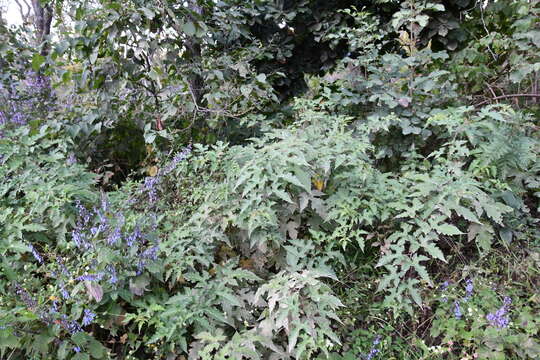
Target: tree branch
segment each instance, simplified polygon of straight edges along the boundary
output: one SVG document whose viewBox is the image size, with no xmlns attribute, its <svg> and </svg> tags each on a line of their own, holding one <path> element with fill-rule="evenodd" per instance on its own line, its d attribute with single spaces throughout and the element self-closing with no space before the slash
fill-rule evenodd
<svg viewBox="0 0 540 360">
<path fill-rule="evenodd" d="M 478 107 L 488 103 L 494 101 L 507 98 L 516 98 L 523 97 L 540 98 L 540 94 L 510 94 L 506 95 L 503 95 L 488 99 L 477 104 L 474 106 Z"/>
</svg>

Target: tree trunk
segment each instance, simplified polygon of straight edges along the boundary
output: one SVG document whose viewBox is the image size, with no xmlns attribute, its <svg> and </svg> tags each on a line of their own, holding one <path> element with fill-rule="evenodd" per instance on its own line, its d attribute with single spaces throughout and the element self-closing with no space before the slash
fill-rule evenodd
<svg viewBox="0 0 540 360">
<path fill-rule="evenodd" d="M 51 4 L 41 4 L 40 0 L 32 0 L 32 4 L 34 12 L 34 24 L 36 31 L 36 39 L 37 43 L 41 46 L 40 53 L 43 56 L 47 56 L 49 52 L 50 45 L 47 38 L 50 34 L 53 13 Z"/>
<path fill-rule="evenodd" d="M 189 77 L 188 81 L 191 94 L 197 107 L 203 106 L 204 86 L 204 80 L 200 74 L 194 73 Z M 195 36 L 190 36 L 187 40 L 185 44 L 189 54 L 191 62 L 195 66 L 201 64 L 201 44 Z M 197 0 L 188 0 L 188 9 L 202 18 L 204 10 L 197 2 Z M 197 19 L 192 18 L 193 22 L 195 23 Z"/>
</svg>

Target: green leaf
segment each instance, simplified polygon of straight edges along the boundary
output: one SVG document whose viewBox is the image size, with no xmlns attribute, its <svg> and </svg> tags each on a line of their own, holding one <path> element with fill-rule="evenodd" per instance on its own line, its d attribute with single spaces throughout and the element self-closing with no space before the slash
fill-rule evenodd
<svg viewBox="0 0 540 360">
<path fill-rule="evenodd" d="M 196 28 L 194 23 L 190 21 L 183 24 L 182 29 L 186 35 L 190 36 L 194 36 L 196 33 Z"/>
<path fill-rule="evenodd" d="M 453 225 L 449 224 L 441 224 L 443 225 L 439 225 L 435 228 L 437 232 L 444 235 L 451 236 L 463 234 L 458 228 Z"/>
<path fill-rule="evenodd" d="M 33 55 L 31 64 L 34 71 L 38 72 L 41 66 L 45 61 L 46 60 L 45 57 L 37 53 Z"/>
<path fill-rule="evenodd" d="M 221 291 L 216 293 L 217 295 L 226 300 L 227 300 L 230 305 L 239 307 L 243 306 L 241 304 L 235 296 L 224 291 Z"/>
<path fill-rule="evenodd" d="M 46 227 L 40 224 L 33 223 L 31 224 L 24 225 L 22 229 L 25 231 L 32 232 L 37 232 L 46 231 L 47 229 Z"/>
<path fill-rule="evenodd" d="M 309 192 L 310 191 L 310 187 L 306 188 L 306 185 L 300 181 L 297 177 L 290 173 L 286 173 L 280 176 L 280 177 L 290 183 L 300 187 L 304 189 Z"/>
<path fill-rule="evenodd" d="M 84 332 L 78 332 L 74 334 L 73 334 L 71 338 L 74 343 L 78 346 L 83 346 L 87 343 L 90 338 L 90 336 Z"/>
<path fill-rule="evenodd" d="M 106 352 L 106 348 L 99 342 L 93 339 L 89 342 L 88 348 L 89 352 L 92 357 L 96 359 L 101 359 L 105 356 Z"/>
<path fill-rule="evenodd" d="M 471 222 L 480 223 L 479 219 L 477 217 L 472 211 L 467 208 L 460 206 L 456 206 L 454 209 L 458 215 Z"/>
<path fill-rule="evenodd" d="M 148 19 L 153 19 L 155 15 L 153 11 L 150 9 L 146 7 L 141 7 L 140 9 Z"/>
<path fill-rule="evenodd" d="M 78 353 L 71 359 L 74 360 L 89 360 L 90 358 L 88 354 L 84 353 Z"/>
<path fill-rule="evenodd" d="M 433 257 L 441 260 L 444 262 L 446 262 L 444 255 L 440 249 L 438 248 L 436 244 L 432 243 L 428 243 L 428 244 L 423 246 L 424 249 Z"/>
<path fill-rule="evenodd" d="M 414 286 L 410 285 L 408 288 L 411 296 L 415 302 L 418 306 L 422 306 L 422 302 L 421 297 L 418 291 Z"/>
<path fill-rule="evenodd" d="M 289 203 L 293 203 L 293 202 L 289 194 L 286 192 L 280 189 L 275 189 L 274 188 L 273 193 L 281 199 Z"/>
</svg>

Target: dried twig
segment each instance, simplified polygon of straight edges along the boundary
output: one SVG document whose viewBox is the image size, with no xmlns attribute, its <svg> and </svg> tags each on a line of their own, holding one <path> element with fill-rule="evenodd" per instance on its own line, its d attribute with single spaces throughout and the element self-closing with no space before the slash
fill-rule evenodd
<svg viewBox="0 0 540 360">
<path fill-rule="evenodd" d="M 506 95 L 503 95 L 488 99 L 477 104 L 474 106 L 478 107 L 488 103 L 494 101 L 507 98 L 516 98 L 523 97 L 540 98 L 540 94 L 510 94 Z"/>
</svg>

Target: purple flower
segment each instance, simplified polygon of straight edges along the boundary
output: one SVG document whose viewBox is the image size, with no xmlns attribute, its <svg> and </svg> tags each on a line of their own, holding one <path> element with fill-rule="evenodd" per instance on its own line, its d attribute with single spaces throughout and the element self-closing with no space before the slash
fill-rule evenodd
<svg viewBox="0 0 540 360">
<path fill-rule="evenodd" d="M 91 247 L 91 245 L 86 239 L 86 235 L 81 232 L 77 229 L 72 230 L 72 238 L 75 243 L 76 246 L 81 249 L 87 249 Z"/>
<path fill-rule="evenodd" d="M 445 281 L 441 284 L 440 289 L 442 291 L 446 291 L 449 286 L 449 282 L 447 281 Z"/>
<path fill-rule="evenodd" d="M 27 307 L 28 308 L 32 309 L 37 307 L 37 303 L 26 290 L 19 285 L 15 283 L 16 294 L 20 296 L 20 297 Z"/>
<path fill-rule="evenodd" d="M 467 279 L 466 282 L 466 297 L 463 299 L 466 301 L 472 296 L 473 290 L 474 288 L 473 283 L 471 279 Z"/>
<path fill-rule="evenodd" d="M 457 301 L 455 301 L 454 304 L 454 315 L 457 320 L 461 319 L 462 315 L 459 302 Z"/>
<path fill-rule="evenodd" d="M 150 215 L 151 219 L 151 223 L 152 223 L 151 227 L 151 231 L 154 232 L 157 228 L 158 224 L 157 223 L 157 217 L 155 213 L 153 213 Z"/>
<path fill-rule="evenodd" d="M 37 252 L 33 246 L 33 245 L 30 244 L 28 245 L 32 253 L 32 254 L 37 261 L 41 264 L 43 263 L 43 259 L 39 253 Z"/>
<path fill-rule="evenodd" d="M 107 243 L 110 245 L 114 245 L 121 241 L 121 231 L 119 227 L 116 227 L 114 231 L 109 234 L 107 238 Z"/>
<path fill-rule="evenodd" d="M 53 313 L 58 313 L 58 303 L 55 299 L 55 301 L 53 301 L 51 306 L 50 311 Z"/>
<path fill-rule="evenodd" d="M 110 208 L 109 207 L 108 197 L 103 193 L 101 197 L 101 210 L 102 208 L 103 212 L 108 212 L 106 211 Z"/>
<path fill-rule="evenodd" d="M 85 326 L 91 324 L 94 319 L 96 315 L 91 311 L 87 309 L 84 310 L 84 315 L 82 321 L 82 325 Z"/>
<path fill-rule="evenodd" d="M 507 327 L 509 322 L 508 316 L 506 316 L 506 308 L 503 306 L 494 313 L 489 313 L 486 317 L 486 318 L 489 322 L 491 326 L 497 327 L 502 329 Z"/>
<path fill-rule="evenodd" d="M 190 154 L 192 149 L 191 144 L 190 144 L 179 153 L 176 155 L 174 157 L 170 164 L 169 164 L 164 168 L 162 173 L 160 174 L 162 175 L 166 175 L 175 169 L 179 162 L 180 162 L 186 158 Z"/>
<path fill-rule="evenodd" d="M 17 125 L 24 125 L 26 124 L 26 120 L 24 116 L 21 112 L 18 112 L 14 113 L 11 119 L 11 122 Z"/>
<path fill-rule="evenodd" d="M 366 358 L 368 360 L 370 360 L 374 358 L 379 351 L 378 349 L 372 348 L 368 354 Z"/>
<path fill-rule="evenodd" d="M 68 291 L 64 288 L 64 284 L 62 282 L 60 290 L 61 294 L 64 299 L 69 299 L 70 297 L 70 295 Z"/>
<path fill-rule="evenodd" d="M 89 222 L 91 214 L 90 213 L 81 203 L 81 202 L 77 200 L 76 203 L 76 207 L 78 211 L 79 218 L 79 222 L 81 220 L 83 221 L 78 223 L 78 227 L 83 228 Z"/>
<path fill-rule="evenodd" d="M 99 224 L 96 226 L 91 227 L 90 231 L 93 236 L 96 236 L 101 233 L 108 229 L 108 219 L 102 215 L 102 214 L 98 209 L 96 212 L 100 220 Z"/>
<path fill-rule="evenodd" d="M 373 341 L 372 346 L 368 354 L 364 356 L 366 360 L 370 360 L 374 358 L 379 352 L 379 351 L 376 347 L 380 342 L 382 337 L 379 335 L 377 335 Z"/>
<path fill-rule="evenodd" d="M 72 348 L 74 349 L 73 350 L 77 353 L 79 353 L 81 351 L 80 347 L 76 346 Z"/>
<path fill-rule="evenodd" d="M 77 163 L 77 160 L 74 154 L 72 153 L 68 156 L 67 163 L 68 165 L 72 165 Z"/>
<path fill-rule="evenodd" d="M 141 275 L 144 269 L 147 264 L 147 260 L 151 260 L 153 261 L 157 260 L 157 255 L 159 248 L 157 245 L 149 248 L 144 251 L 141 255 L 141 261 L 140 259 L 137 266 L 138 268 L 137 275 Z"/>
<path fill-rule="evenodd" d="M 62 317 L 61 323 L 62 325 L 69 333 L 74 334 L 83 331 L 80 325 L 76 321 L 68 320 L 67 315 L 63 314 Z"/>
<path fill-rule="evenodd" d="M 449 282 L 447 281 L 445 281 L 441 284 L 440 289 L 443 292 L 445 292 L 449 286 Z M 448 299 L 445 294 L 445 296 L 442 297 L 441 301 L 445 303 L 449 300 Z"/>
<path fill-rule="evenodd" d="M 143 189 L 147 192 L 149 197 L 150 203 L 155 203 L 157 200 L 157 191 L 156 186 L 159 180 L 160 179 L 156 176 L 152 177 L 146 177 L 144 183 Z"/>
<path fill-rule="evenodd" d="M 159 248 L 158 246 L 152 246 L 144 251 L 141 255 L 143 258 L 153 260 L 157 260 L 157 255 Z"/>
<path fill-rule="evenodd" d="M 103 276 L 103 274 L 99 273 L 101 274 L 89 274 L 80 276 L 75 280 L 82 281 L 98 281 L 102 280 Z"/>
<path fill-rule="evenodd" d="M 145 267 L 147 263 L 145 260 L 139 260 L 137 266 L 137 270 L 136 275 L 138 276 L 142 274 Z"/>
<path fill-rule="evenodd" d="M 137 226 L 136 226 L 132 234 L 128 236 L 127 241 L 127 245 L 131 247 L 137 239 L 141 238 L 141 232 L 139 227 Z"/>
<path fill-rule="evenodd" d="M 116 284 L 118 281 L 116 270 L 113 265 L 107 265 L 106 268 L 109 273 L 110 278 L 109 282 L 111 283 L 109 284 Z"/>
<path fill-rule="evenodd" d="M 512 301 L 510 297 L 505 296 L 503 300 L 503 306 L 499 308 L 495 313 L 489 313 L 486 317 L 490 324 L 492 326 L 496 327 L 500 329 L 508 327 L 509 322 L 509 318 L 507 314 L 510 305 Z"/>
<path fill-rule="evenodd" d="M 151 204 L 155 203 L 158 199 L 156 186 L 158 185 L 161 180 L 161 177 L 168 174 L 175 169 L 179 162 L 183 160 L 188 156 L 191 151 L 191 144 L 182 150 L 179 154 L 175 155 L 171 162 L 165 167 L 161 170 L 159 170 L 156 176 L 150 177 L 146 177 L 143 184 L 142 191 L 147 193 Z"/>
</svg>

